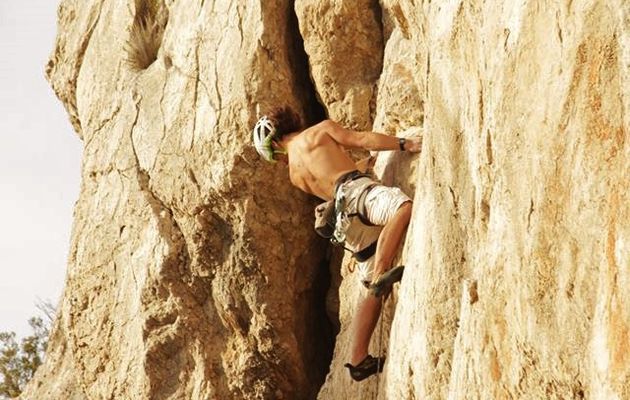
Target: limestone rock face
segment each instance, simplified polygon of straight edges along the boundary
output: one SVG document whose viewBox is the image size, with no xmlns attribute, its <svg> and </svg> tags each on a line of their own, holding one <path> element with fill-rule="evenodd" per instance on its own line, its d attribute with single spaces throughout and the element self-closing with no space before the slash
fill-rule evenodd
<svg viewBox="0 0 630 400">
<path fill-rule="evenodd" d="M 330 118 L 344 125 L 365 130 L 371 129 L 374 107 L 375 88 L 382 68 L 383 52 L 383 43 L 379 4 L 372 0 L 297 0 L 295 4 L 300 30 L 309 59 L 309 65 L 316 90 L 321 101 L 326 107 Z"/>
<path fill-rule="evenodd" d="M 441 2 L 402 0 L 362 1 L 144 1 L 62 0 L 59 10 L 59 34 L 46 73 L 84 143 L 82 189 L 76 208 L 66 285 L 45 363 L 21 398 L 28 399 L 391 399 L 630 399 L 630 178 L 630 4 L 622 0 L 564 0 L 544 5 L 534 1 Z M 290 105 L 310 124 L 326 115 L 356 129 L 424 137 L 420 155 L 380 152 L 375 169 L 384 182 L 402 187 L 414 200 L 414 213 L 399 260 L 407 266 L 402 283 L 387 302 L 370 350 L 388 354 L 384 373 L 361 383 L 352 382 L 343 366 L 351 351 L 350 322 L 363 291 L 347 257 L 332 251 L 312 233 L 312 208 L 317 202 L 290 186 L 286 166 L 264 164 L 250 145 L 250 130 L 260 113 L 275 105 Z M 140 68 L 129 38 L 149 25 L 157 52 Z"/>
<path fill-rule="evenodd" d="M 246 2 L 152 2 L 148 11 L 144 2 L 62 1 L 59 13 L 61 24 L 57 44 L 47 69 L 50 81 L 67 108 L 84 143 L 82 186 L 76 209 L 66 285 L 48 360 L 23 398 L 149 399 L 264 398 L 314 398 L 328 366 L 326 335 L 312 335 L 315 325 L 323 329 L 327 318 L 316 300 L 324 295 L 315 292 L 326 250 L 311 229 L 313 200 L 286 184 L 286 168 L 264 164 L 250 145 L 250 128 L 258 117 L 258 110 L 280 103 L 289 105 L 305 116 L 309 100 L 307 74 L 296 70 L 297 27 L 289 1 L 253 5 Z M 145 69 L 135 69 L 127 46 L 141 9 L 150 17 L 167 19 L 156 60 Z"/>
</svg>

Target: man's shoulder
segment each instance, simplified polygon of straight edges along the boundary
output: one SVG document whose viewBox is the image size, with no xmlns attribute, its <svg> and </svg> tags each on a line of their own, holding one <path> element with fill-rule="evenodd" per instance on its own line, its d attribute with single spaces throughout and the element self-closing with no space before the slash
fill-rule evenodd
<svg viewBox="0 0 630 400">
<path fill-rule="evenodd" d="M 305 136 L 309 136 L 320 139 L 325 139 L 332 138 L 335 132 L 335 130 L 339 128 L 339 125 L 335 122 L 331 120 L 324 120 L 311 126 L 303 131 Z"/>
<path fill-rule="evenodd" d="M 303 131 L 303 132 L 308 134 L 313 133 L 326 132 L 334 128 L 335 122 L 330 120 L 324 120 L 312 125 Z"/>
<path fill-rule="evenodd" d="M 303 130 L 298 136 L 303 140 L 311 142 L 319 142 L 326 139 L 329 135 L 330 128 L 330 124 L 326 119 Z"/>
</svg>

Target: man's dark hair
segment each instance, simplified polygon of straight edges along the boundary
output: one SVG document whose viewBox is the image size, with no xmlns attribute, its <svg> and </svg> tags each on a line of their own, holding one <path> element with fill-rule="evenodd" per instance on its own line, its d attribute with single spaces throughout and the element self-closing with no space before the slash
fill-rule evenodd
<svg viewBox="0 0 630 400">
<path fill-rule="evenodd" d="M 289 107 L 285 106 L 286 107 L 277 107 L 271 110 L 267 115 L 268 119 L 270 120 L 276 129 L 276 138 L 281 139 L 284 135 L 298 131 L 302 128 L 300 116 Z"/>
</svg>

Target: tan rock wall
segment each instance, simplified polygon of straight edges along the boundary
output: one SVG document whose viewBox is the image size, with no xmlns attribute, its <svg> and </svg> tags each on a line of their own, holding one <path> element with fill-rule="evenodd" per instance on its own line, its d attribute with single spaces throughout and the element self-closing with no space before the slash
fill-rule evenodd
<svg viewBox="0 0 630 400">
<path fill-rule="evenodd" d="M 400 297 L 421 295 L 421 302 L 400 304 L 394 325 L 391 351 L 394 355 L 387 377 L 397 376 L 387 387 L 387 397 L 409 392 L 397 388 L 413 372 L 412 392 L 420 397 L 443 398 L 628 398 L 630 364 L 620 356 L 630 343 L 621 339 L 630 321 L 629 303 L 619 300 L 628 271 L 628 152 L 627 93 L 628 60 L 622 57 L 619 38 L 628 38 L 628 20 L 623 18 L 623 6 L 596 2 L 572 2 L 543 7 L 529 1 L 519 10 L 492 5 L 478 8 L 466 4 L 430 10 L 427 21 L 451 21 L 450 28 L 431 26 L 429 40 L 436 48 L 429 74 L 425 150 L 416 197 L 418 205 L 412 241 L 424 251 L 413 256 L 423 272 L 406 276 L 413 283 L 402 286 Z M 420 331 L 418 342 L 425 350 L 412 355 L 396 339 L 411 331 Z"/>
<path fill-rule="evenodd" d="M 323 311 L 327 252 L 311 231 L 313 200 L 290 187 L 284 166 L 263 164 L 250 146 L 249 131 L 260 112 L 275 104 L 290 104 L 311 122 L 322 116 L 321 111 L 351 127 L 424 137 L 420 156 L 393 152 L 380 154 L 375 169 L 386 183 L 399 185 L 414 198 L 414 213 L 400 261 L 408 266 L 402 284 L 385 307 L 382 343 L 389 359 L 378 381 L 378 399 L 630 399 L 630 305 L 625 295 L 630 287 L 630 5 L 621 0 L 525 1 L 520 3 L 404 0 L 260 2 L 180 1 L 150 2 L 153 12 L 167 20 L 156 61 L 143 71 L 129 67 L 127 46 L 142 1 L 63 1 L 60 6 L 58 39 L 46 72 L 85 145 L 81 196 L 77 202 L 66 286 L 47 361 L 22 398 L 85 399 L 273 399 L 278 398 L 363 399 L 377 396 L 376 377 L 357 385 L 342 367 L 350 355 L 349 323 L 362 290 L 337 252 L 333 254 L 331 291 L 326 298 L 330 325 L 339 325 L 329 374 L 320 390 L 330 353 L 330 328 Z M 370 351 L 379 348 L 378 328 Z"/>
<path fill-rule="evenodd" d="M 61 32 L 47 72 L 54 88 L 78 121 L 75 125 L 84 142 L 82 188 L 76 211 L 66 286 L 50 357 L 24 398 L 135 398 L 139 399 L 196 398 L 313 398 L 326 368 L 325 337 L 310 335 L 308 329 L 324 320 L 315 307 L 314 290 L 324 251 L 311 229 L 312 200 L 284 183 L 288 171 L 264 164 L 249 145 L 251 127 L 261 109 L 276 103 L 290 104 L 301 113 L 309 98 L 297 89 L 309 84 L 292 71 L 294 14 L 288 2 L 251 4 L 244 2 L 153 2 L 151 7 L 169 17 L 156 61 L 143 71 L 130 67 L 126 47 L 141 2 L 121 1 L 81 2 L 64 1 L 61 6 Z M 71 370 L 67 386 L 55 384 L 60 367 Z M 97 15 L 87 23 L 85 13 Z M 85 49 L 75 50 L 80 41 Z"/>
<path fill-rule="evenodd" d="M 379 4 L 373 0 L 296 0 L 295 5 L 301 36 L 303 37 L 305 50 L 308 55 L 311 75 L 320 100 L 325 107 L 330 118 L 345 125 L 364 130 L 371 129 L 374 107 L 374 99 L 376 84 L 382 68 L 383 50 L 382 25 Z"/>
<path fill-rule="evenodd" d="M 396 177 L 405 188 L 405 178 L 415 177 L 415 211 L 402 259 L 408 268 L 400 290 L 390 337 L 385 339 L 389 361 L 379 383 L 374 377 L 366 384 L 353 384 L 341 366 L 349 355 L 349 321 L 360 287 L 344 283 L 341 288 L 342 322 L 331 373 L 318 398 L 371 398 L 379 385 L 381 398 L 479 398 L 567 398 L 622 399 L 630 397 L 627 327 L 630 322 L 630 305 L 622 299 L 630 261 L 627 243 L 629 171 L 628 142 L 628 5 L 599 2 L 561 2 L 545 5 L 527 1 L 517 8 L 496 1 L 482 5 L 469 2 L 433 3 L 382 2 L 386 40 L 382 73 L 378 84 L 375 129 L 400 130 L 424 125 L 424 153 L 408 166 L 393 158 L 379 160 L 380 171 L 389 182 Z M 370 350 L 377 351 L 378 327 Z"/>
</svg>

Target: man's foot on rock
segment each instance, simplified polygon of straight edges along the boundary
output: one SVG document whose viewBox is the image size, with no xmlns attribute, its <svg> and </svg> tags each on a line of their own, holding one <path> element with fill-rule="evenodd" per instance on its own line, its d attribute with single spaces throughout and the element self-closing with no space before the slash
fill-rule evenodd
<svg viewBox="0 0 630 400">
<path fill-rule="evenodd" d="M 399 282 L 402 278 L 404 270 L 404 266 L 400 266 L 393 268 L 383 274 L 373 283 L 369 286 L 370 293 L 377 297 L 381 297 L 383 294 L 388 293 L 392 286 L 395 282 Z"/>
<path fill-rule="evenodd" d="M 374 357 L 368 354 L 365 359 L 355 366 L 351 365 L 350 363 L 346 363 L 344 367 L 348 368 L 352 379 L 358 382 L 363 380 L 374 374 L 382 372 L 385 360 L 385 356 L 381 357 Z"/>
</svg>

